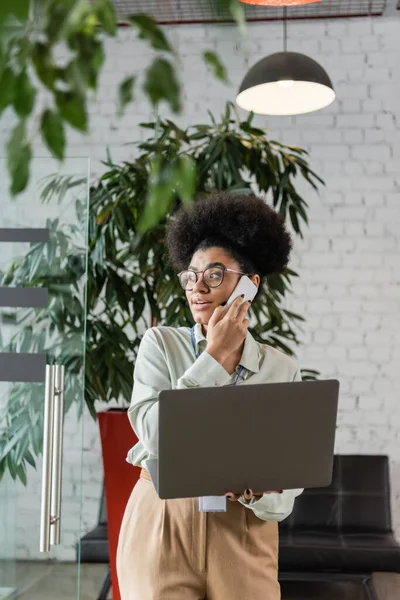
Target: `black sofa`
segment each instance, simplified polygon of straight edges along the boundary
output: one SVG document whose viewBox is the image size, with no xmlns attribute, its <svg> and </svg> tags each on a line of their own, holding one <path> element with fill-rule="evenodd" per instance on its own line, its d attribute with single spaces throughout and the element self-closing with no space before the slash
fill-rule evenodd
<svg viewBox="0 0 400 600">
<path fill-rule="evenodd" d="M 381 571 L 400 572 L 400 548 L 393 535 L 391 523 L 389 467 L 387 456 L 358 456 L 336 455 L 334 460 L 333 479 L 330 487 L 305 490 L 296 500 L 294 512 L 279 525 L 280 533 L 279 561 L 280 569 L 279 578 L 281 582 L 292 581 L 357 581 L 363 586 L 366 600 L 377 600 L 371 577 L 372 573 Z M 104 496 L 101 502 L 99 525 L 81 539 L 81 562 L 108 562 L 107 531 Z M 108 574 L 100 592 L 99 600 L 105 600 L 110 583 Z"/>
<path fill-rule="evenodd" d="M 375 600 L 376 596 L 371 578 L 372 572 L 400 572 L 400 548 L 393 535 L 391 521 L 389 468 L 388 456 L 359 456 L 337 455 L 334 460 L 333 479 L 330 487 L 306 490 L 296 500 L 294 511 L 280 526 L 280 580 L 339 581 L 357 580 L 364 586 L 366 599 Z"/>
</svg>

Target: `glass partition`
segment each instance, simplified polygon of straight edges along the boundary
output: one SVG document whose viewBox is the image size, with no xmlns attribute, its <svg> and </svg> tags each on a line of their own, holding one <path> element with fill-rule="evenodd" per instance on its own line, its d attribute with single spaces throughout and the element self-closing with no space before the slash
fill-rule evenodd
<svg viewBox="0 0 400 600">
<path fill-rule="evenodd" d="M 36 159 L 32 162 L 30 182 L 27 191 L 15 198 L 11 198 L 5 158 L 0 160 L 0 511 L 0 600 L 17 597 L 31 600 L 79 598 L 79 554 L 81 511 L 84 386 L 85 328 L 85 294 L 87 263 L 87 236 L 89 169 L 89 159 L 68 158 L 61 166 L 51 159 Z"/>
</svg>

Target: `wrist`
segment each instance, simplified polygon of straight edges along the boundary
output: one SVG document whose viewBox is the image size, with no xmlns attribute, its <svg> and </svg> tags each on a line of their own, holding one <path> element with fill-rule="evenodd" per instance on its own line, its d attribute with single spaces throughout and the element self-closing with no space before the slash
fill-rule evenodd
<svg viewBox="0 0 400 600">
<path fill-rule="evenodd" d="M 225 352 L 221 349 L 217 348 L 211 344 L 212 345 L 207 345 L 206 351 L 209 354 L 218 362 L 223 366 L 223 364 L 227 359 L 229 355 L 225 350 Z"/>
</svg>

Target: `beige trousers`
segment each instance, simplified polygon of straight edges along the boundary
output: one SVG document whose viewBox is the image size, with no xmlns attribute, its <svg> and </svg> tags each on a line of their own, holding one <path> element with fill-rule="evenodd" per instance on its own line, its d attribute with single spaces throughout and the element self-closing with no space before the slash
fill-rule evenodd
<svg viewBox="0 0 400 600">
<path fill-rule="evenodd" d="M 143 470 L 141 477 L 133 490 L 127 505 L 120 532 L 117 559 L 118 580 L 122 600 L 253 600 L 280 600 L 280 587 L 277 579 L 278 565 L 278 526 L 276 522 L 268 522 L 258 519 L 251 510 L 247 509 L 237 502 L 228 502 L 227 513 L 200 513 L 198 509 L 198 499 L 161 500 L 157 495 L 147 472 Z"/>
</svg>

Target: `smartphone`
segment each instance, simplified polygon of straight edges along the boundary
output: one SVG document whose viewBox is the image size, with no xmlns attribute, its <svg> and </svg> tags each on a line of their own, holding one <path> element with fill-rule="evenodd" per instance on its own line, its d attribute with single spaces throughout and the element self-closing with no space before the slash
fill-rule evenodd
<svg viewBox="0 0 400 600">
<path fill-rule="evenodd" d="M 258 290 L 257 286 L 250 280 L 251 279 L 244 274 L 240 279 L 236 287 L 229 298 L 227 302 L 227 307 L 238 297 L 244 294 L 243 302 L 248 301 L 252 301 L 256 295 Z"/>
</svg>

